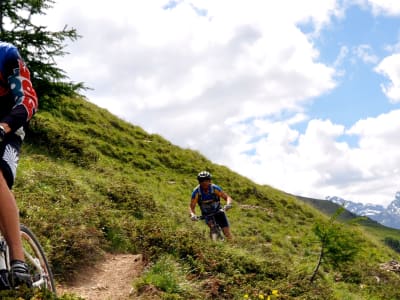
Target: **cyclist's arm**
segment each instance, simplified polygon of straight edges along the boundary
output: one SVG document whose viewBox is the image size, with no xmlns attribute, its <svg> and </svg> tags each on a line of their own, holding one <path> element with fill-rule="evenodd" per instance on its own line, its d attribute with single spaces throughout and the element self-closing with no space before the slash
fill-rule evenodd
<svg viewBox="0 0 400 300">
<path fill-rule="evenodd" d="M 14 48 L 11 48 L 7 54 L 5 66 L 5 76 L 9 85 L 15 104 L 10 113 L 1 120 L 1 122 L 6 131 L 15 131 L 32 118 L 38 107 L 38 99 L 31 82 L 29 70 L 20 56 L 18 51 Z"/>
<path fill-rule="evenodd" d="M 232 199 L 228 194 L 226 194 L 227 198 L 226 197 L 227 205 L 232 205 L 233 200 Z"/>
<path fill-rule="evenodd" d="M 226 193 L 222 191 L 218 191 L 218 196 L 226 200 L 227 201 L 227 205 L 231 205 L 233 201 L 231 197 Z"/>
<path fill-rule="evenodd" d="M 192 197 L 189 208 L 189 213 L 190 211 L 191 216 L 194 215 L 195 215 L 195 208 L 197 204 L 197 197 L 194 197 L 193 199 Z"/>
</svg>

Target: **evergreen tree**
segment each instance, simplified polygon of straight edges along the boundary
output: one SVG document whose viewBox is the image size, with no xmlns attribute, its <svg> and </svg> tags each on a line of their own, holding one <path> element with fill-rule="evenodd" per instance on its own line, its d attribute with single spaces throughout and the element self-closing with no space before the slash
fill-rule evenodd
<svg viewBox="0 0 400 300">
<path fill-rule="evenodd" d="M 80 37 L 74 28 L 70 28 L 66 25 L 61 31 L 53 32 L 47 30 L 45 26 L 34 25 L 32 21 L 32 16 L 37 15 L 46 15 L 45 11 L 53 6 L 54 0 L 0 0 L 0 40 L 11 43 L 18 47 L 21 54 L 30 69 L 32 82 L 40 99 L 41 109 L 55 105 L 55 100 L 58 96 L 65 95 L 69 96 L 78 95 L 79 90 L 86 89 L 83 83 L 75 83 L 68 81 L 68 77 L 64 71 L 57 66 L 54 58 L 58 56 L 63 56 L 69 53 L 64 51 L 66 39 L 73 41 Z"/>
</svg>

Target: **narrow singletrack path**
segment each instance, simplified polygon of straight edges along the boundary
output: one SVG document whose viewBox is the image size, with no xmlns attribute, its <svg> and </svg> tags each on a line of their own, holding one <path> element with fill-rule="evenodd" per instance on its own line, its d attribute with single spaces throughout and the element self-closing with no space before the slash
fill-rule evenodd
<svg viewBox="0 0 400 300">
<path fill-rule="evenodd" d="M 140 275 L 143 270 L 144 265 L 141 255 L 121 254 L 106 254 L 103 260 L 94 266 L 81 271 L 79 275 L 72 283 L 66 284 L 61 284 L 57 286 L 57 294 L 60 296 L 66 293 L 73 294 L 87 300 L 119 300 L 132 299 L 132 283 L 135 278 Z"/>
</svg>

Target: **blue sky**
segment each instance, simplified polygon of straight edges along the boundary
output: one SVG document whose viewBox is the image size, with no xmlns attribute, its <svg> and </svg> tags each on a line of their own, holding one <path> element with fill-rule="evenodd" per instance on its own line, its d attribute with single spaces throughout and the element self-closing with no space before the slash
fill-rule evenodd
<svg viewBox="0 0 400 300">
<path fill-rule="evenodd" d="M 330 118 L 333 122 L 350 126 L 360 119 L 378 115 L 400 107 L 399 105 L 390 103 L 378 84 L 387 80 L 381 75 L 372 70 L 373 62 L 364 62 L 361 57 L 356 57 L 354 51 L 364 44 L 366 53 L 378 61 L 388 54 L 385 46 L 397 44 L 399 39 L 400 17 L 374 16 L 370 10 L 363 9 L 358 6 L 351 6 L 346 12 L 345 18 L 334 18 L 331 25 L 322 31 L 320 36 L 313 40 L 320 52 L 322 62 L 333 65 L 338 57 L 342 47 L 346 47 L 352 53 L 340 65 L 345 74 L 337 79 L 339 87 L 326 95 L 321 96 L 321 101 L 316 101 L 310 109 L 310 116 L 317 118 Z"/>
<path fill-rule="evenodd" d="M 174 1 L 114 0 L 112 7 L 106 0 L 64 1 L 58 0 L 47 15 L 37 20 L 53 30 L 60 30 L 66 24 L 77 29 L 82 38 L 67 47 L 70 54 L 56 61 L 72 80 L 86 83 L 91 89 L 85 94 L 88 100 L 151 133 L 157 133 L 179 146 L 199 151 L 215 163 L 222 164 L 260 184 L 266 184 L 293 194 L 323 199 L 328 196 L 337 196 L 357 202 L 389 204 L 400 189 L 400 29 L 400 1 L 376 0 L 285 0 L 275 1 L 253 0 L 186 0 Z"/>
</svg>

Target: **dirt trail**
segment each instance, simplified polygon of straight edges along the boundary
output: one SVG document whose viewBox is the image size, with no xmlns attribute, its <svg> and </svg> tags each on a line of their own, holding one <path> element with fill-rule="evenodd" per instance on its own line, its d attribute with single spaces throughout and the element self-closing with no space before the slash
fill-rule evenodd
<svg viewBox="0 0 400 300">
<path fill-rule="evenodd" d="M 102 262 L 99 263 L 95 266 L 81 272 L 81 273 L 72 284 L 65 284 L 57 286 L 57 294 L 60 296 L 66 293 L 72 293 L 87 300 L 119 300 L 132 299 L 132 280 L 142 272 L 143 268 L 142 255 L 118 254 L 106 254 Z"/>
</svg>

